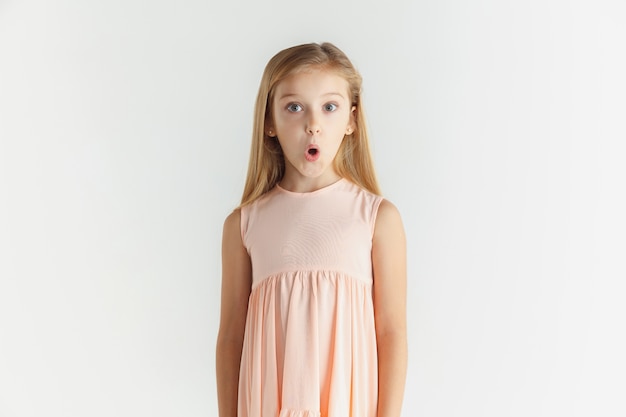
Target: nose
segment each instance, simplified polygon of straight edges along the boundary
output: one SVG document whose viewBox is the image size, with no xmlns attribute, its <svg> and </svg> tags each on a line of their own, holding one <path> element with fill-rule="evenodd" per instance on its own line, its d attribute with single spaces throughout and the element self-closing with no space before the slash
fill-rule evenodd
<svg viewBox="0 0 626 417">
<path fill-rule="evenodd" d="M 321 131 L 321 127 L 320 125 L 318 116 L 313 112 L 311 112 L 307 121 L 306 126 L 306 132 L 310 135 L 316 135 L 320 133 Z"/>
</svg>

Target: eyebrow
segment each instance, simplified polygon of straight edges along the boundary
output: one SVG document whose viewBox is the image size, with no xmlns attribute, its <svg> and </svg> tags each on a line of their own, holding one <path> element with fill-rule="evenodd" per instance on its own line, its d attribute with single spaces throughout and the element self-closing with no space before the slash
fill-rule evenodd
<svg viewBox="0 0 626 417">
<path fill-rule="evenodd" d="M 346 96 L 338 92 L 329 92 L 324 94 L 323 93 L 320 97 L 334 96 L 338 96 L 344 98 L 346 98 Z M 284 94 L 277 99 L 282 100 L 286 98 L 297 97 L 298 97 L 298 94 L 292 93 L 286 93 L 288 94 Z"/>
</svg>

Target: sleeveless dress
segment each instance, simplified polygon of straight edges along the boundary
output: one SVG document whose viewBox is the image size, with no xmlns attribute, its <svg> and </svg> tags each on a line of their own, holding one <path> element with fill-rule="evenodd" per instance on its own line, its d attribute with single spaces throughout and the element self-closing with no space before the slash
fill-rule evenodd
<svg viewBox="0 0 626 417">
<path fill-rule="evenodd" d="M 375 417 L 378 391 L 377 356 L 372 290 L 373 281 L 371 257 L 372 241 L 376 214 L 382 199 L 345 179 L 311 193 L 294 193 L 277 186 L 254 203 L 241 209 L 241 229 L 243 242 L 252 260 L 252 287 L 249 299 L 240 371 L 238 417 Z"/>
</svg>

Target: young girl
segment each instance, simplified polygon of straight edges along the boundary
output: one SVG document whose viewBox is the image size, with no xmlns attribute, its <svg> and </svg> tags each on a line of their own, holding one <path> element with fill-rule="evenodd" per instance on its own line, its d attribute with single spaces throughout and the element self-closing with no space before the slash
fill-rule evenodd
<svg viewBox="0 0 626 417">
<path fill-rule="evenodd" d="M 331 43 L 301 45 L 281 51 L 270 60 L 264 72 L 257 98 L 249 168 L 241 204 L 225 221 L 223 234 L 221 319 L 217 345 L 217 380 L 220 417 L 400 417 L 406 369 L 406 268 L 404 231 L 399 213 L 393 205 L 380 196 L 371 158 L 361 99 L 361 78 L 348 58 Z"/>
</svg>

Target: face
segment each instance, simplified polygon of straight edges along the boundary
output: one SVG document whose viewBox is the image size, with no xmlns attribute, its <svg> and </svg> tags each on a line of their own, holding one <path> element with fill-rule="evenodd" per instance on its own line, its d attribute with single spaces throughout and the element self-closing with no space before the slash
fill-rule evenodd
<svg viewBox="0 0 626 417">
<path fill-rule="evenodd" d="M 347 81 L 332 71 L 315 69 L 309 71 L 296 73 L 281 81 L 276 87 L 272 108 L 273 120 L 268 123 L 265 130 L 268 135 L 279 141 L 285 158 L 285 174 L 282 183 L 293 188 L 321 187 L 331 184 L 340 178 L 333 168 L 333 161 L 345 136 L 355 130 L 354 115 L 356 110 L 351 103 Z"/>
</svg>

